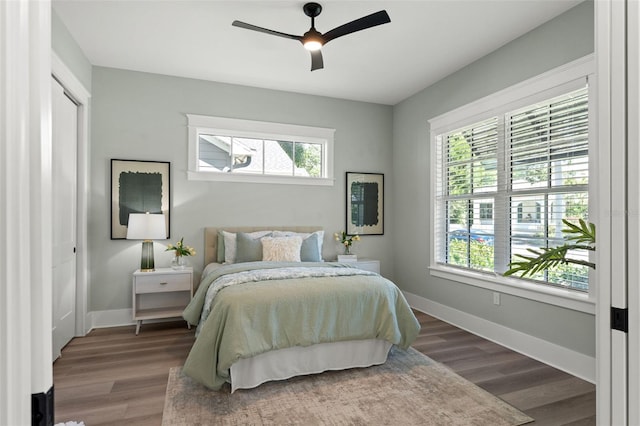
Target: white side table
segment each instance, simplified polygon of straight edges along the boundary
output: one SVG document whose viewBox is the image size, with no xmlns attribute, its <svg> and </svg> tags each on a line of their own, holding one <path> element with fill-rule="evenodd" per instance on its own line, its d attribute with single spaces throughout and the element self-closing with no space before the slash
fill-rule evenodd
<svg viewBox="0 0 640 426">
<path fill-rule="evenodd" d="M 379 274 L 380 272 L 380 261 L 376 259 L 362 258 L 360 258 L 355 262 L 358 268 L 361 269 L 377 273 Z"/>
<path fill-rule="evenodd" d="M 190 301 L 193 295 L 193 268 L 186 268 L 182 270 L 174 270 L 170 268 L 159 268 L 151 272 L 143 272 L 138 270 L 133 273 L 133 319 L 137 322 L 136 335 L 138 335 L 143 320 L 165 318 L 181 317 L 183 311 Z"/>
<path fill-rule="evenodd" d="M 376 259 L 364 258 L 359 258 L 354 261 L 345 261 L 342 263 L 352 264 L 357 268 L 377 273 L 380 274 L 380 261 Z"/>
</svg>

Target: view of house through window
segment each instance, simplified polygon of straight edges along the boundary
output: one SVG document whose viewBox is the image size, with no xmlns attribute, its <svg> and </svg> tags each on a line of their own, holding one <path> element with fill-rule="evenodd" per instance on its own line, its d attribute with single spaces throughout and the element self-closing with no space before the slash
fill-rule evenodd
<svg viewBox="0 0 640 426">
<path fill-rule="evenodd" d="M 290 176 L 320 177 L 323 166 L 322 145 L 317 143 L 306 143 L 293 141 L 273 140 L 214 135 L 201 133 L 199 137 L 199 171 L 225 172 Z"/>
<path fill-rule="evenodd" d="M 573 91 L 451 131 L 436 136 L 437 150 L 437 170 L 436 233 L 438 252 L 435 260 L 439 263 L 476 270 L 503 273 L 516 254 L 528 254 L 530 248 L 552 247 L 563 243 L 562 220 L 588 220 L 588 87 Z M 538 282 L 588 292 L 588 267 L 569 264 L 539 273 L 532 278 Z M 588 254 L 584 252 L 570 255 L 587 259 Z"/>
<path fill-rule="evenodd" d="M 330 129 L 287 124 L 187 114 L 189 129 L 189 179 L 273 183 L 323 185 L 333 185 L 333 141 L 334 129 Z"/>
</svg>

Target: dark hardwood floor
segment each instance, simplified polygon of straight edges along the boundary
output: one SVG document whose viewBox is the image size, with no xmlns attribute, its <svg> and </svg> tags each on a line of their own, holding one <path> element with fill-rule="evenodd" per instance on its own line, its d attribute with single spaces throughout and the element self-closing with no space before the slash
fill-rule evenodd
<svg viewBox="0 0 640 426">
<path fill-rule="evenodd" d="M 62 357 L 54 363 L 55 422 L 83 421 L 86 426 L 117 424 L 138 425 L 161 425 L 169 367 L 182 365 L 193 342 L 193 330 L 188 330 L 181 321 L 143 325 L 140 334 L 136 336 L 134 326 L 94 330 L 85 337 L 73 339 L 63 350 Z M 589 383 L 417 311 L 416 315 L 422 326 L 421 333 L 413 346 L 433 359 L 448 366 L 462 376 L 536 419 L 534 425 L 595 425 L 595 386 Z"/>
</svg>

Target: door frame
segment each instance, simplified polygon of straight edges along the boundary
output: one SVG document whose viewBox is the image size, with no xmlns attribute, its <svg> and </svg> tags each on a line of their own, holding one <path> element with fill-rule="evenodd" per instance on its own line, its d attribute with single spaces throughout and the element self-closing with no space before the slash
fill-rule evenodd
<svg viewBox="0 0 640 426">
<path fill-rule="evenodd" d="M 75 336 L 85 336 L 91 330 L 91 324 L 88 318 L 88 301 L 89 297 L 88 278 L 88 227 L 87 222 L 89 195 L 88 187 L 89 183 L 88 165 L 89 161 L 89 118 L 91 94 L 57 55 L 52 50 L 52 74 L 60 83 L 68 94 L 78 103 L 77 180 L 77 203 L 76 210 L 77 224 L 76 235 L 77 241 L 76 246 L 76 319 Z"/>
<path fill-rule="evenodd" d="M 49 393 L 53 384 L 51 358 L 52 299 L 51 224 L 48 213 L 51 209 L 51 58 L 51 5 L 49 0 L 36 2 L 0 2 L 0 36 L 3 40 L 3 46 L 0 50 L 0 89 L 4 93 L 0 106 L 0 143 L 3 147 L 0 163 L 5 176 L 10 176 L 17 185 L 5 185 L 0 191 L 0 203 L 13 206 L 0 216 L 0 226 L 12 241 L 10 249 L 0 249 L 3 260 L 0 270 L 0 309 L 4 313 L 0 326 L 0 424 L 32 424 L 32 396 Z M 40 412 L 44 417 L 49 414 L 46 409 Z"/>
<path fill-rule="evenodd" d="M 634 167 L 629 167 L 627 178 L 629 183 L 628 200 L 628 209 L 630 218 L 629 233 L 629 258 L 637 260 L 630 263 L 627 293 L 628 319 L 628 380 L 627 384 L 628 396 L 628 401 L 640 401 L 640 287 L 639 282 L 640 266 L 637 261 L 640 258 L 640 189 L 638 185 L 640 181 L 640 171 L 637 166 L 640 161 L 640 124 L 636 118 L 640 115 L 640 5 L 638 1 L 629 1 L 626 12 L 627 42 L 627 104 L 628 116 L 636 119 L 630 119 L 627 124 L 628 160 Z M 637 403 L 628 403 L 628 418 L 629 424 L 640 424 L 640 408 Z"/>
<path fill-rule="evenodd" d="M 640 245 L 640 172 L 637 167 L 640 157 L 638 142 L 640 127 L 636 119 L 640 110 L 638 103 L 640 92 L 639 40 L 640 9 L 637 0 L 599 0 L 594 2 L 595 12 L 595 44 L 597 67 L 597 138 L 598 180 L 596 186 L 600 203 L 597 211 L 598 231 L 597 281 L 598 289 L 596 327 L 597 380 L 596 395 L 598 425 L 620 424 L 627 425 L 640 423 L 640 409 L 629 401 L 637 401 L 640 396 L 640 361 L 640 332 L 639 328 L 640 292 L 638 288 Z M 628 310 L 628 333 L 611 328 L 611 306 Z"/>
</svg>

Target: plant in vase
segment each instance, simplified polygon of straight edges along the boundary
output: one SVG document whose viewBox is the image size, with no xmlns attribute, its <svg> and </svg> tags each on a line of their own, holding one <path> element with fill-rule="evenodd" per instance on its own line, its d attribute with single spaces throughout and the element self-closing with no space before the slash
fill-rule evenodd
<svg viewBox="0 0 640 426">
<path fill-rule="evenodd" d="M 354 242 L 360 241 L 360 236 L 357 234 L 353 235 L 349 235 L 343 231 L 340 233 L 335 233 L 334 236 L 335 240 L 339 242 L 343 245 L 345 249 L 344 254 L 347 255 L 351 254 L 351 248 Z"/>
<path fill-rule="evenodd" d="M 184 257 L 191 256 L 195 256 L 196 252 L 194 248 L 183 244 L 184 237 L 182 237 L 180 241 L 175 244 L 177 245 L 168 244 L 166 251 L 174 251 L 175 256 L 172 261 L 171 265 L 173 269 L 183 269 L 188 265 L 187 261 Z"/>
</svg>

